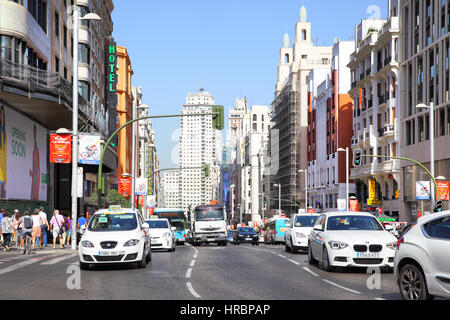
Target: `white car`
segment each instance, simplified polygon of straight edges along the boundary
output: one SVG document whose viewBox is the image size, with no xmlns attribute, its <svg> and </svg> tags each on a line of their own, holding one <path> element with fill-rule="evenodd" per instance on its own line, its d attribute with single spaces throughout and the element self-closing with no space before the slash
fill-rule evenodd
<svg viewBox="0 0 450 320">
<path fill-rule="evenodd" d="M 174 233 L 175 227 L 171 227 L 169 220 L 165 218 L 158 219 L 151 219 L 146 221 L 149 226 L 149 230 L 152 237 L 151 244 L 152 249 L 165 249 L 171 252 L 176 251 L 176 242 Z"/>
<path fill-rule="evenodd" d="M 294 253 L 300 250 L 307 251 L 308 249 L 309 234 L 310 234 L 315 224 L 315 222 L 320 215 L 318 214 L 294 214 L 291 218 L 285 232 L 285 248 L 286 252 L 292 252 Z"/>
<path fill-rule="evenodd" d="M 371 213 L 349 212 L 329 212 L 319 216 L 309 238 L 308 260 L 311 263 L 318 261 L 321 268 L 327 271 L 331 271 L 336 267 L 387 267 L 392 270 L 397 244 L 397 238 L 383 228 L 380 222 Z"/>
<path fill-rule="evenodd" d="M 90 219 L 88 225 L 81 238 L 79 244 L 79 258 L 80 268 L 84 270 L 88 269 L 90 265 L 96 264 L 127 263 L 137 262 L 139 268 L 145 268 L 146 264 L 151 260 L 151 237 L 149 231 L 149 227 L 145 222 L 141 214 L 133 209 L 124 209 L 117 206 L 112 206 L 108 209 L 104 209 L 94 213 Z"/>
<path fill-rule="evenodd" d="M 423 300 L 432 299 L 436 296 L 450 298 L 450 211 L 446 211 L 441 213 L 435 213 L 421 217 L 398 241 L 399 247 L 395 256 L 394 265 L 394 276 L 399 288 L 402 297 L 407 300 Z"/>
</svg>

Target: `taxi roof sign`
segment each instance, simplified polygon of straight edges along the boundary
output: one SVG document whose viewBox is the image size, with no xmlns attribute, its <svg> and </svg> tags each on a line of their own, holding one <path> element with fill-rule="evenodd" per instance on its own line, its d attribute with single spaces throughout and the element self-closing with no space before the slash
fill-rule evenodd
<svg viewBox="0 0 450 320">
<path fill-rule="evenodd" d="M 122 211 L 122 209 L 120 205 L 113 205 L 109 206 L 109 211 L 114 212 L 118 212 Z"/>
</svg>

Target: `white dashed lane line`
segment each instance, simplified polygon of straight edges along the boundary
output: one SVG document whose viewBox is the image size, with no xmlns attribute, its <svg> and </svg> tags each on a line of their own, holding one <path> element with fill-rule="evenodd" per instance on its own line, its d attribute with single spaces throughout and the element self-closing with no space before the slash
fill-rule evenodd
<svg viewBox="0 0 450 320">
<path fill-rule="evenodd" d="M 196 298 L 201 298 L 201 296 L 196 292 L 192 286 L 191 282 L 187 282 L 186 285 L 187 283 L 187 287 L 191 294 Z"/>
<path fill-rule="evenodd" d="M 318 277 L 320 276 L 316 273 L 312 271 L 308 268 L 307 267 L 303 267 L 304 270 L 316 277 Z"/>
<path fill-rule="evenodd" d="M 350 292 L 356 294 L 361 294 L 361 292 L 356 291 L 342 286 L 326 279 L 321 279 L 325 282 L 329 284 L 339 288 Z"/>
<path fill-rule="evenodd" d="M 195 264 L 195 260 L 194 258 L 191 262 L 190 267 L 193 267 Z"/>
<path fill-rule="evenodd" d="M 300 263 L 294 260 L 291 259 L 287 260 L 297 265 L 302 265 Z"/>
<path fill-rule="evenodd" d="M 186 278 L 190 278 L 191 277 L 192 269 L 193 268 L 188 268 L 186 274 Z"/>
</svg>

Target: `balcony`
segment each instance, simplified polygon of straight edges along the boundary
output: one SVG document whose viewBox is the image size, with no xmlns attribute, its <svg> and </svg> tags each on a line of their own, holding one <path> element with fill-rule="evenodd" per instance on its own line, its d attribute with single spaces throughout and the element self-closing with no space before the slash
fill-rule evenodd
<svg viewBox="0 0 450 320">
<path fill-rule="evenodd" d="M 388 143 L 390 139 L 395 139 L 395 128 L 394 124 L 386 124 L 386 125 L 378 130 L 378 136 L 380 140 L 380 142 L 384 143 Z"/>
</svg>

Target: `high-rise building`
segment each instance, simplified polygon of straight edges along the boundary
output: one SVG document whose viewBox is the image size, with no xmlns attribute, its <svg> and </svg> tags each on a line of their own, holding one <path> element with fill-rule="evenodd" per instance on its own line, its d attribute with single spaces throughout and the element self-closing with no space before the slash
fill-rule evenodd
<svg viewBox="0 0 450 320">
<path fill-rule="evenodd" d="M 281 185 L 281 198 L 286 201 L 282 201 L 282 210 L 288 213 L 297 212 L 298 204 L 305 206 L 304 192 L 304 176 L 297 171 L 307 169 L 307 153 L 303 151 L 308 147 L 307 137 L 308 117 L 308 100 L 307 77 L 312 69 L 330 69 L 332 47 L 325 47 L 315 46 L 311 37 L 311 23 L 307 21 L 306 7 L 302 7 L 300 11 L 300 18 L 295 27 L 295 39 L 291 48 L 288 35 L 284 36 L 283 48 L 280 49 L 280 57 L 278 67 L 278 77 L 275 92 L 275 99 L 272 105 L 273 118 L 274 126 L 271 131 L 271 139 L 279 138 L 279 151 L 276 155 L 274 149 L 271 155 L 272 161 L 277 161 L 279 165 L 278 171 L 271 176 L 271 183 L 270 198 L 278 199 L 278 187 L 274 187 L 274 184 Z M 272 200 L 270 205 L 273 209 L 278 208 L 278 202 Z M 275 129 L 279 134 L 274 134 Z M 274 159 L 277 155 L 279 159 Z"/>
<path fill-rule="evenodd" d="M 180 184 L 181 202 L 182 208 L 186 211 L 190 208 L 192 209 L 196 206 L 209 203 L 210 201 L 218 199 L 220 175 L 220 166 L 222 146 L 220 132 L 212 129 L 212 115 L 201 115 L 199 116 L 193 116 L 181 117 L 180 149 L 179 151 L 180 159 L 179 164 L 181 172 L 180 175 Z M 188 94 L 182 110 L 182 115 L 193 114 L 210 114 L 215 103 L 214 98 L 210 93 L 201 88 L 195 93 Z M 209 177 L 203 176 L 201 167 L 205 164 L 210 165 L 210 173 Z"/>
<path fill-rule="evenodd" d="M 399 155 L 400 130 L 399 121 L 400 116 L 398 83 L 399 39 L 400 32 L 397 1 L 391 1 L 388 19 L 364 19 L 355 29 L 356 45 L 348 66 L 351 70 L 351 87 L 349 93 L 353 99 L 353 127 L 352 150 L 361 149 L 363 154 L 381 156 L 377 158 L 363 157 L 361 166 L 351 169 L 351 178 L 355 180 L 356 196 L 360 203 L 360 209 L 367 211 L 374 211 L 381 207 L 385 214 L 399 217 L 400 205 L 399 193 L 400 179 L 400 161 L 387 157 Z"/>
<path fill-rule="evenodd" d="M 430 170 L 431 166 L 430 125 L 430 109 L 415 107 L 420 104 L 433 105 L 434 111 L 434 163 L 435 177 L 443 177 L 450 180 L 450 113 L 450 83 L 449 74 L 450 40 L 448 36 L 450 28 L 450 1 L 406 0 L 400 2 L 400 6 L 397 11 L 400 15 L 400 53 L 401 64 L 399 93 L 401 105 L 396 112 L 401 120 L 401 129 L 402 137 L 400 145 L 400 154 L 404 157 L 411 158 L 423 164 Z M 416 221 L 419 209 L 424 214 L 432 211 L 430 207 L 430 201 L 422 201 L 416 200 L 416 181 L 430 181 L 429 175 L 421 168 L 407 161 L 401 161 L 402 187 L 400 197 L 403 203 L 400 219 L 406 221 Z M 448 201 L 443 201 L 444 210 L 449 208 Z"/>
<path fill-rule="evenodd" d="M 177 170 L 171 170 L 169 171 L 165 171 L 163 176 L 161 180 L 162 190 L 164 202 L 161 207 L 168 208 L 182 208 L 180 189 L 180 179 L 181 173 Z"/>
</svg>

